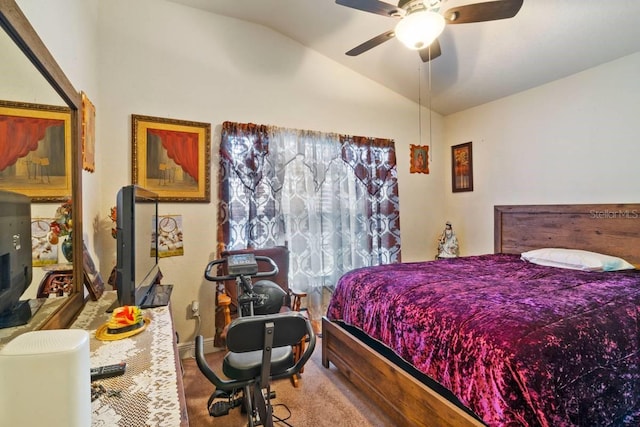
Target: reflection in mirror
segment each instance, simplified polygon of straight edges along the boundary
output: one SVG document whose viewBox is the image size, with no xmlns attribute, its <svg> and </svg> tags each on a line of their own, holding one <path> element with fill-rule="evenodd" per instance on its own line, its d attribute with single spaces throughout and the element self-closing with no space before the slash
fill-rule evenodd
<svg viewBox="0 0 640 427">
<path fill-rule="evenodd" d="M 64 202 L 70 199 L 72 194 L 71 171 L 72 112 L 67 106 L 50 105 L 0 100 L 0 148 L 4 154 L 0 159 L 0 170 L 2 174 L 0 189 L 20 193 L 30 197 L 32 202 Z"/>
<path fill-rule="evenodd" d="M 70 174 L 72 183 L 69 196 L 73 198 L 73 210 L 81 219 L 81 175 L 79 142 L 79 119 L 80 97 L 61 70 L 16 4 L 14 0 L 0 0 L 0 70 L 0 100 L 18 103 L 26 103 L 71 108 L 71 117 L 69 129 L 71 137 L 70 149 L 71 153 L 71 161 Z M 38 311 L 38 325 L 27 325 L 32 327 L 49 329 L 66 327 L 81 308 L 84 300 L 82 290 L 82 251 L 74 248 L 81 247 L 82 235 L 82 220 L 74 224 L 73 246 L 73 263 L 66 265 L 67 276 L 63 298 L 38 299 L 38 290 L 47 272 L 41 267 L 33 267 L 33 281 L 21 298 L 44 302 L 44 307 Z M 61 203 L 32 203 L 31 214 L 33 218 L 54 218 Z M 0 345 L 7 334 L 0 330 Z M 60 253 L 59 262 L 68 263 Z"/>
<path fill-rule="evenodd" d="M 3 59 L 0 63 L 0 99 L 10 101 L 66 106 L 67 105 L 13 41 L 4 31 L 0 31 L 0 52 Z"/>
<path fill-rule="evenodd" d="M 0 34 L 0 54 L 4 60 L 0 62 L 0 100 L 62 106 L 66 106 L 66 104 L 6 33 L 3 30 Z M 32 218 L 37 219 L 53 218 L 57 204 L 33 203 L 32 208 Z M 31 285 L 23 295 L 23 299 L 29 299 L 36 298 L 38 287 L 44 277 L 45 272 L 42 267 L 34 267 L 33 272 L 33 277 Z M 0 172 L 0 178 L 4 177 L 1 170 Z"/>
</svg>

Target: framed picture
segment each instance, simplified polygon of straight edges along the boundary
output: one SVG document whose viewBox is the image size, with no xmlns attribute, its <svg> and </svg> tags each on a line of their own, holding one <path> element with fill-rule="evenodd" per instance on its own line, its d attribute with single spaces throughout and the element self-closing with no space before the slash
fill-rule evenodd
<svg viewBox="0 0 640 427">
<path fill-rule="evenodd" d="M 51 224 L 56 218 L 32 218 L 31 223 L 31 241 L 32 263 L 32 267 L 45 267 L 43 266 L 58 264 L 58 245 L 50 243 Z"/>
<path fill-rule="evenodd" d="M 84 92 L 82 92 L 82 157 L 83 169 L 90 172 L 95 172 L 95 120 L 96 114 L 95 107 Z"/>
<path fill-rule="evenodd" d="M 21 193 L 30 197 L 33 202 L 59 202 L 68 200 L 72 193 L 71 115 L 71 110 L 66 107 L 4 101 L 0 101 L 0 189 Z"/>
<path fill-rule="evenodd" d="M 472 151 L 472 142 L 452 146 L 452 191 L 456 192 L 473 191 L 473 174 Z"/>
<path fill-rule="evenodd" d="M 87 289 L 92 300 L 97 301 L 102 295 L 104 291 L 104 282 L 101 275 L 97 270 L 88 250 L 83 241 L 83 281 Z"/>
<path fill-rule="evenodd" d="M 422 173 L 427 174 L 429 173 L 428 162 L 428 156 L 429 146 L 421 146 L 410 144 L 410 156 L 411 162 L 410 169 L 410 173 Z"/>
<path fill-rule="evenodd" d="M 210 141 L 211 125 L 206 123 L 160 118 L 132 114 L 132 167 L 133 183 L 157 193 L 161 201 L 176 202 L 210 202 Z"/>
</svg>

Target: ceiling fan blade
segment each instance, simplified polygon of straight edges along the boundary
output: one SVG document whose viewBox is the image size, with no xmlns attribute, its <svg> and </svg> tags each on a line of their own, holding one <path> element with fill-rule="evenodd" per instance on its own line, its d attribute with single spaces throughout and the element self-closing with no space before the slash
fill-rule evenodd
<svg viewBox="0 0 640 427">
<path fill-rule="evenodd" d="M 337 4 L 356 9 L 385 16 L 400 16 L 404 11 L 396 6 L 376 0 L 336 0 Z"/>
<path fill-rule="evenodd" d="M 375 37 L 346 52 L 346 55 L 351 56 L 356 56 L 361 54 L 373 48 L 394 37 L 395 35 L 394 31 L 390 30 Z"/>
<path fill-rule="evenodd" d="M 418 51 L 423 62 L 428 62 L 440 56 L 441 54 L 441 50 L 440 45 L 438 39 L 435 39 L 431 44 L 431 45 Z"/>
<path fill-rule="evenodd" d="M 505 19 L 514 17 L 519 12 L 524 0 L 502 0 L 498 1 L 492 1 L 455 7 L 447 10 L 443 15 L 448 24 L 455 24 L 481 22 Z"/>
</svg>

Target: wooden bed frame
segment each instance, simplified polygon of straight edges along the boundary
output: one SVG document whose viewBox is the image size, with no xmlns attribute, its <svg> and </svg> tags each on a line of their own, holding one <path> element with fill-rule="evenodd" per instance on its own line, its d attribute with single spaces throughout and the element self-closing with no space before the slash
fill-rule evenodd
<svg viewBox="0 0 640 427">
<path fill-rule="evenodd" d="M 559 247 L 589 250 L 621 257 L 640 268 L 640 204 L 584 204 L 580 205 L 515 205 L 494 207 L 494 253 L 517 253 L 544 247 Z M 349 332 L 339 324 L 323 318 L 322 363 L 327 369 L 331 362 L 366 395 L 389 415 L 397 425 L 408 426 L 414 425 L 445 426 L 483 426 L 484 424 L 426 385 Z"/>
</svg>

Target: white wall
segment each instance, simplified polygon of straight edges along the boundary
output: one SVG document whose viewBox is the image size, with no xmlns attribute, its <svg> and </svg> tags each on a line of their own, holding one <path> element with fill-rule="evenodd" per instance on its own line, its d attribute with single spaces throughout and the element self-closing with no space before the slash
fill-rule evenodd
<svg viewBox="0 0 640 427">
<path fill-rule="evenodd" d="M 449 116 L 444 119 L 447 146 L 473 141 L 474 192 L 452 194 L 450 173 L 446 178 L 445 204 L 461 242 L 461 249 L 464 255 L 493 252 L 493 206 L 498 204 L 607 203 L 640 202 L 640 175 L 637 164 L 640 157 L 638 102 L 640 98 L 640 52 L 531 90 Z M 438 162 L 451 166 L 450 149 L 442 150 Z"/>
<path fill-rule="evenodd" d="M 172 304 L 176 326 L 183 342 L 191 339 L 197 323 L 187 317 L 188 307 L 192 300 L 200 300 L 204 336 L 213 334 L 213 285 L 203 279 L 204 267 L 215 256 L 217 215 L 218 153 L 221 123 L 227 120 L 395 139 L 396 143 L 402 214 L 401 219 L 403 258 L 409 260 L 433 258 L 436 231 L 428 232 L 430 220 L 438 209 L 432 205 L 431 196 L 441 186 L 436 174 L 427 175 L 409 174 L 409 143 L 418 144 L 417 105 L 267 28 L 158 0 L 112 0 L 99 2 L 98 76 L 100 87 L 98 110 L 98 141 L 102 148 L 98 170 L 101 175 L 101 212 L 106 212 L 115 202 L 115 194 L 121 186 L 131 183 L 131 114 L 136 114 L 212 123 L 212 202 L 208 204 L 164 203 L 159 206 L 162 214 L 183 214 L 185 256 L 161 259 L 163 282 L 175 284 Z M 115 245 L 105 228 L 100 269 L 106 275 L 115 261 Z M 441 117 L 434 115 L 434 141 L 441 141 Z"/>
<path fill-rule="evenodd" d="M 97 0 L 60 0 L 44 2 L 37 0 L 16 0 L 19 6 L 77 91 L 85 91 L 93 101 L 97 101 L 98 84 L 95 68 L 97 52 L 95 40 L 97 21 Z M 93 234 L 89 234 L 92 226 L 90 219 L 98 215 L 97 209 L 99 205 L 100 189 L 99 176 L 85 172 L 83 176 L 85 190 L 83 195 L 85 226 L 84 239 L 94 259 L 98 260 L 93 243 Z M 40 82 L 45 80 L 39 75 L 37 80 L 31 79 L 29 87 L 19 89 L 27 91 L 28 95 L 17 98 L 30 102 L 55 105 L 66 105 L 57 94 L 49 95 L 50 89 L 44 89 Z M 32 217 L 53 217 L 59 203 L 36 204 L 32 208 Z M 41 268 L 34 268 L 32 285 L 23 298 L 34 298 L 44 273 Z M 96 156 L 100 156 L 101 148 L 98 144 L 96 148 Z M 7 75 L 3 73 L 2 77 L 3 83 Z M 13 82 L 9 85 L 16 88 Z"/>
</svg>

